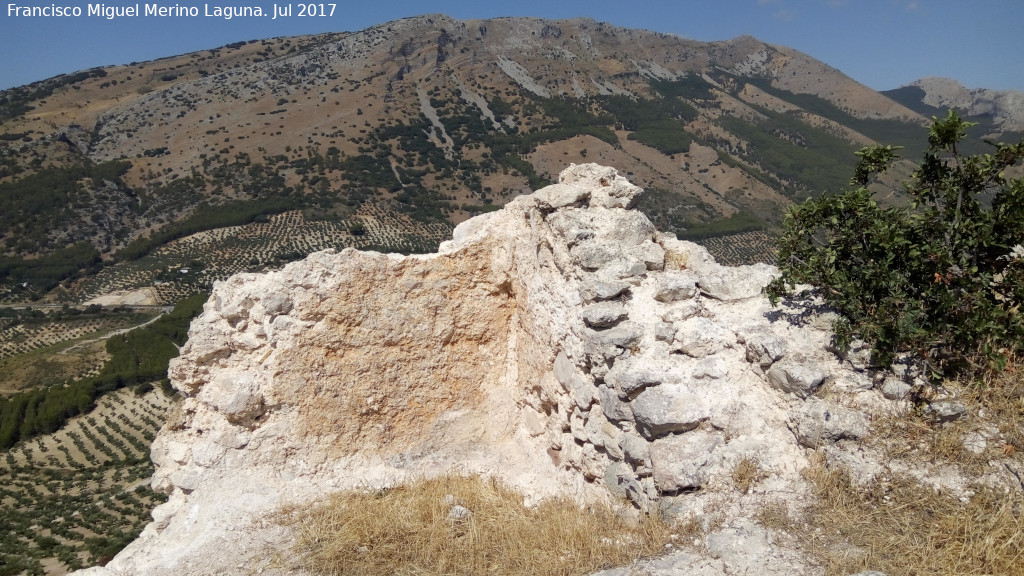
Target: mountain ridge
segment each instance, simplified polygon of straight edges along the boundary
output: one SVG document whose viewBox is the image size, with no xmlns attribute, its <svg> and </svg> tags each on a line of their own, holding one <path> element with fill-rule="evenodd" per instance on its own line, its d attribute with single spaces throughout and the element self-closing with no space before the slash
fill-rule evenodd
<svg viewBox="0 0 1024 576">
<path fill-rule="evenodd" d="M 915 139 L 926 119 L 910 102 L 878 93 L 805 54 L 746 36 L 718 42 L 700 42 L 669 34 L 622 28 L 585 18 L 554 21 L 528 18 L 459 21 L 441 14 L 406 18 L 358 31 L 249 41 L 149 62 L 92 69 L 4 91 L 0 113 L 0 199 L 11 220 L 0 221 L 0 296 L 10 301 L 40 296 L 79 302 L 113 290 L 137 290 L 161 282 L 184 283 L 170 272 L 182 268 L 206 270 L 193 283 L 200 287 L 230 271 L 278 265 L 305 249 L 282 247 L 275 237 L 259 240 L 277 247 L 257 254 L 222 243 L 198 255 L 175 243 L 200 231 L 258 224 L 288 211 L 301 211 L 301 223 L 321 230 L 312 248 L 360 246 L 402 251 L 431 249 L 458 223 L 551 181 L 567 161 L 613 164 L 651 191 L 642 207 L 661 228 L 692 238 L 778 228 L 789 203 L 846 185 L 857 147 L 881 141 L 921 149 Z M 225 264 L 220 256 L 232 250 L 248 255 Z M 896 176 L 879 187 L 884 193 L 900 187 Z M 750 260 L 771 258 L 768 252 L 748 250 Z M 990 121 L 985 136 L 1002 129 Z"/>
<path fill-rule="evenodd" d="M 921 100 L 925 104 L 938 108 L 954 108 L 964 110 L 969 116 L 992 116 L 995 124 L 1006 130 L 1020 131 L 1024 129 L 1024 90 L 998 90 L 983 88 L 968 88 L 955 79 L 936 77 L 926 77 L 917 80 L 904 87 L 918 87 L 925 93 Z"/>
</svg>

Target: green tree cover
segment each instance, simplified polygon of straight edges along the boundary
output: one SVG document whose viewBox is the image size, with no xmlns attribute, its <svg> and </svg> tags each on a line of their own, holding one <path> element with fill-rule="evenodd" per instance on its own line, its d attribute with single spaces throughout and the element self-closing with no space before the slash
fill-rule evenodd
<svg viewBox="0 0 1024 576">
<path fill-rule="evenodd" d="M 773 87 L 769 79 L 745 79 L 745 81 L 756 86 L 765 92 L 799 107 L 806 111 L 836 122 L 852 129 L 878 142 L 883 142 L 904 147 L 904 155 L 916 157 L 924 153 L 924 147 L 919 137 L 920 125 L 914 122 L 891 119 L 866 119 L 856 117 L 827 100 L 812 94 L 787 92 Z M 942 113 L 940 109 L 934 108 L 928 114 Z"/>
<path fill-rule="evenodd" d="M 628 136 L 667 155 L 688 152 L 693 137 L 685 131 L 685 124 L 696 118 L 698 114 L 695 108 L 679 99 L 679 95 L 690 93 L 686 90 L 676 90 L 674 84 L 662 81 L 652 84 L 656 91 L 663 94 L 662 98 L 653 99 L 622 96 L 604 96 L 599 99 L 600 105 L 612 116 L 619 127 L 632 133 Z M 658 90 L 657 86 L 661 86 L 664 91 Z"/>
<path fill-rule="evenodd" d="M 169 360 L 178 354 L 177 346 L 184 345 L 189 324 L 201 311 L 208 294 L 199 294 L 182 299 L 173 310 L 151 324 L 109 339 L 105 347 L 111 356 L 98 375 L 72 382 L 66 385 L 19 393 L 7 398 L 0 398 L 0 449 L 9 448 L 17 442 L 39 435 L 55 432 L 71 417 L 88 413 L 94 406 L 95 400 L 104 393 L 124 387 L 138 385 L 166 378 L 166 373 Z"/>
<path fill-rule="evenodd" d="M 56 90 L 64 86 L 69 86 L 82 81 L 91 77 L 101 78 L 107 76 L 107 72 L 99 67 L 89 70 L 77 72 L 72 74 L 62 75 L 24 86 L 13 88 L 0 92 L 0 121 L 18 117 L 34 109 L 35 108 L 27 103 L 47 98 Z"/>
<path fill-rule="evenodd" d="M 366 135 L 357 155 L 345 156 L 334 146 L 325 157 L 310 149 L 306 158 L 268 157 L 262 165 L 241 156 L 231 163 L 206 158 L 201 175 L 197 172 L 159 186 L 137 190 L 139 215 L 145 219 L 188 211 L 188 218 L 167 224 L 146 237 L 136 238 L 118 252 L 114 261 L 134 260 L 175 239 L 205 230 L 249 223 L 286 210 L 309 208 L 308 217 L 331 217 L 344 204 L 354 208 L 374 195 L 393 202 L 391 207 L 423 222 L 445 221 L 460 206 L 438 186 L 425 184 L 427 169 L 444 181 L 456 182 L 472 191 L 474 212 L 493 203 L 480 178 L 496 170 L 522 174 L 532 190 L 549 184 L 548 175 L 540 175 L 524 157 L 542 144 L 587 134 L 617 147 L 616 126 L 630 131 L 629 137 L 668 155 L 688 151 L 693 138 L 684 127 L 698 112 L 686 99 L 696 102 L 713 96 L 711 85 L 700 76 L 692 75 L 676 80 L 650 80 L 652 97 L 540 98 L 528 93 L 512 103 L 493 95 L 488 104 L 499 120 L 520 112 L 526 118 L 541 116 L 544 122 L 527 130 L 496 126 L 472 105 L 457 97 L 431 99 L 457 153 L 451 158 L 427 136 L 436 130 L 425 116 L 380 125 Z M 771 122 L 759 126 L 725 115 L 722 125 L 752 143 L 740 167 L 776 187 L 783 186 L 773 177 L 760 174 L 753 165 L 779 174 L 793 198 L 814 189 L 835 189 L 846 164 L 835 160 L 854 148 L 840 139 L 786 115 L 774 115 Z M 83 174 L 48 170 L 8 185 L 45 189 L 42 194 L 0 192 L 0 220 L 8 215 L 19 243 L 42 245 Z M 95 272 L 102 264 L 97 253 L 84 243 L 56 251 L 37 261 L 0 257 L 0 282 L 12 286 L 28 281 L 43 291 L 74 275 Z M 93 178 L 118 178 L 128 164 L 123 162 L 91 167 Z M 286 186 L 280 169 L 292 169 L 303 178 L 298 191 Z M 341 171 L 348 184 L 341 190 L 331 190 L 325 172 Z M 463 150 L 482 147 L 489 149 L 482 160 L 467 160 Z M 219 202 L 216 197 L 228 188 L 247 199 Z M 812 97 L 806 103 L 834 115 L 843 113 Z M 26 204 L 22 207 L 2 205 L 9 198 Z"/>
<path fill-rule="evenodd" d="M 856 335 L 872 345 L 874 361 L 887 366 L 899 355 L 919 364 L 932 377 L 1001 367 L 1009 356 L 1024 352 L 1024 316 L 1019 313 L 1024 294 L 1024 178 L 1007 179 L 1003 171 L 1024 159 L 1024 142 L 997 145 L 992 154 L 964 155 L 957 149 L 970 127 L 952 109 L 944 119 L 934 119 L 929 131 L 927 150 L 908 187 L 911 207 L 879 207 L 866 187 L 873 177 L 887 168 L 899 156 L 893 146 L 876 146 L 862 149 L 851 187 L 842 193 L 829 194 L 794 207 L 787 216 L 784 233 L 779 242 L 779 264 L 782 275 L 766 289 L 773 301 L 790 293 L 795 284 L 811 284 L 841 316 L 835 326 L 838 347 L 845 348 Z M 982 193 L 993 198 L 990 207 L 978 201 Z"/>
<path fill-rule="evenodd" d="M 121 177 L 132 165 L 127 161 L 113 161 L 97 164 L 87 161 L 62 168 L 48 168 L 14 181 L 0 184 L 0 229 L 14 232 L 7 245 L 23 253 L 39 253 L 34 259 L 21 256 L 0 256 L 0 285 L 8 285 L 20 292 L 37 295 L 48 291 L 65 279 L 97 272 L 102 266 L 99 252 L 90 243 L 85 241 L 63 246 L 53 246 L 49 233 L 77 216 L 75 212 L 82 189 L 81 181 L 87 178 L 97 182 L 110 182 L 125 190 Z"/>
<path fill-rule="evenodd" d="M 1000 138 L 1007 143 L 1024 139 L 1024 131 L 1003 131 L 997 127 L 993 115 L 967 115 L 962 119 L 975 124 L 967 129 L 967 139 L 960 143 L 959 147 L 961 154 L 980 154 L 990 151 L 984 141 L 985 137 L 995 132 L 1001 132 Z M 924 100 L 926 92 L 918 86 L 906 86 L 901 88 L 880 92 L 884 95 L 914 111 L 927 117 L 944 114 L 944 109 L 926 104 Z M 923 149 L 916 137 L 914 143 L 906 144 L 895 138 L 884 138 L 872 136 L 876 141 L 904 145 L 907 150 L 915 151 Z"/>
<path fill-rule="evenodd" d="M 42 293 L 48 291 L 64 280 L 84 274 L 91 274 L 99 271 L 102 266 L 100 255 L 93 245 L 87 242 L 79 242 L 33 259 L 16 257 L 0 256 L 0 284 L 9 284 L 20 285 L 27 282 L 30 293 Z"/>
<path fill-rule="evenodd" d="M 95 164 L 87 161 L 60 168 L 47 168 L 11 182 L 0 183 L 0 230 L 15 232 L 20 246 L 19 252 L 45 252 L 53 249 L 50 232 L 61 227 L 62 223 L 74 218 L 78 197 L 82 190 L 81 180 L 88 178 L 97 183 L 107 181 L 114 183 L 124 191 L 128 190 L 120 178 L 132 165 L 126 161 L 113 161 Z"/>
<path fill-rule="evenodd" d="M 136 260 L 148 254 L 153 250 L 173 240 L 203 231 L 217 228 L 251 223 L 262 217 L 304 207 L 302 198 L 291 194 L 293 189 L 284 187 L 284 180 L 274 175 L 269 175 L 265 166 L 257 164 L 248 167 L 247 171 L 250 177 L 244 180 L 241 191 L 250 196 L 250 200 L 235 200 L 214 204 L 202 200 L 193 211 L 192 215 L 180 221 L 171 223 L 153 232 L 145 238 L 136 238 L 115 254 L 115 260 L 121 261 Z M 176 180 L 147 195 L 150 196 L 174 196 L 178 190 L 205 187 L 203 178 L 195 176 Z M 220 185 L 227 181 L 227 172 L 214 182 Z"/>
<path fill-rule="evenodd" d="M 776 113 L 766 109 L 758 108 L 759 112 L 768 117 L 766 121 L 752 122 L 729 115 L 722 115 L 716 122 L 725 129 L 749 143 L 742 155 L 763 169 L 771 172 L 790 183 L 781 190 L 788 196 L 797 199 L 808 196 L 812 190 L 838 191 L 847 184 L 842 175 L 853 168 L 854 162 L 846 160 L 855 150 L 855 146 L 845 139 L 833 135 L 824 130 L 810 126 L 790 115 Z"/>
<path fill-rule="evenodd" d="M 54 559 L 72 571 L 107 561 L 125 545 L 136 537 L 150 520 L 150 510 L 167 500 L 167 495 L 134 484 L 152 475 L 154 468 L 146 454 L 149 448 L 116 422 L 97 432 L 97 451 L 104 452 L 102 456 L 88 449 L 79 435 L 70 442 L 58 448 L 67 458 L 55 466 L 48 454 L 35 452 L 35 459 L 20 466 L 9 464 L 0 470 L 0 576 L 20 574 L 43 575 Z M 72 460 L 67 444 L 79 445 L 87 460 L 85 464 Z M 125 449 L 118 441 L 129 443 L 143 454 Z M 143 438 L 152 438 L 153 431 L 145 429 Z M 39 526 L 45 526 L 50 532 L 45 536 Z M 151 419 L 145 426 L 158 426 Z"/>
<path fill-rule="evenodd" d="M 701 100 L 713 98 L 712 85 L 699 74 L 687 74 L 689 75 L 674 80 L 660 79 L 652 79 L 649 83 L 652 89 L 664 98 L 680 98 L 692 100 Z"/>
<path fill-rule="evenodd" d="M 697 241 L 719 236 L 737 234 L 754 231 L 760 231 L 764 229 L 764 223 L 751 213 L 741 210 L 726 218 L 698 224 L 688 224 L 684 230 L 677 232 L 677 236 L 681 239 Z"/>
<path fill-rule="evenodd" d="M 65 304 L 62 309 L 47 311 L 36 309 L 6 308 L 0 308 L 0 326 L 4 326 L 4 320 L 28 326 L 33 326 L 71 320 L 91 318 L 100 319 L 134 314 L 129 308 L 121 306 L 110 308 L 105 308 L 98 304 L 91 304 L 81 309 Z"/>
</svg>

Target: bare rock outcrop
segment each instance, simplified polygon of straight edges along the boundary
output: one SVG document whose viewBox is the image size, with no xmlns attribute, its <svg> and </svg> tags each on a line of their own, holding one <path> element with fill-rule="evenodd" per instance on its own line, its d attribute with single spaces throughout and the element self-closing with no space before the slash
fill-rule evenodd
<svg viewBox="0 0 1024 576">
<path fill-rule="evenodd" d="M 498 476 L 533 498 L 567 493 L 581 500 L 619 495 L 641 509 L 660 508 L 674 515 L 702 518 L 710 506 L 742 520 L 771 498 L 799 499 L 805 490 L 799 471 L 807 465 L 806 446 L 844 442 L 867 434 L 868 419 L 856 410 L 804 399 L 825 383 L 839 390 L 870 390 L 870 376 L 845 367 L 827 349 L 828 329 L 787 321 L 787 309 L 773 309 L 759 291 L 776 271 L 766 266 L 722 268 L 700 246 L 658 233 L 644 215 L 631 209 L 641 191 L 608 167 L 589 164 L 566 168 L 558 183 L 459 226 L 437 254 L 405 256 L 351 250 L 320 252 L 268 275 L 242 274 L 218 284 L 169 375 L 185 400 L 153 444 L 154 487 L 170 494 L 142 535 L 103 569 L 101 574 L 286 573 L 289 532 L 267 518 L 283 504 L 307 502 L 337 489 L 388 486 L 406 479 L 454 471 Z M 757 461 L 764 478 L 743 495 L 731 489 L 731 472 L 743 459 Z M 739 521 L 722 532 L 755 530 Z"/>
<path fill-rule="evenodd" d="M 926 77 L 913 82 L 909 86 L 916 86 L 924 91 L 923 103 L 940 108 L 957 108 L 969 115 L 990 116 L 998 128 L 1005 131 L 1018 131 L 1024 129 L 1024 92 L 1016 90 L 969 89 L 954 79 L 935 77 Z"/>
</svg>

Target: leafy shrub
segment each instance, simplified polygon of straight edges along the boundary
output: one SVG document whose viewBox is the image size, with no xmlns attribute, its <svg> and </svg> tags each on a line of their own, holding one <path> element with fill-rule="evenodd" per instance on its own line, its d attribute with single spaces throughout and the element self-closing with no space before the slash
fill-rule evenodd
<svg viewBox="0 0 1024 576">
<path fill-rule="evenodd" d="M 956 148 L 970 125 L 951 110 L 945 119 L 933 118 L 923 162 L 915 171 L 907 191 L 912 201 L 910 207 L 879 208 L 867 187 L 872 178 L 889 167 L 899 156 L 893 146 L 873 146 L 862 150 L 850 190 L 808 201 L 790 210 L 779 245 L 779 264 L 782 275 L 766 289 L 773 301 L 786 294 L 795 284 L 804 283 L 818 287 L 826 302 L 842 316 L 835 324 L 837 343 L 842 349 L 857 335 L 872 345 L 875 362 L 888 366 L 899 354 L 908 358 L 934 377 L 1001 367 L 1011 354 L 1024 352 L 1024 317 L 1019 312 L 1024 290 L 1024 178 L 1008 179 L 1003 172 L 1024 159 L 1024 143 L 996 145 L 994 154 L 965 156 Z"/>
</svg>

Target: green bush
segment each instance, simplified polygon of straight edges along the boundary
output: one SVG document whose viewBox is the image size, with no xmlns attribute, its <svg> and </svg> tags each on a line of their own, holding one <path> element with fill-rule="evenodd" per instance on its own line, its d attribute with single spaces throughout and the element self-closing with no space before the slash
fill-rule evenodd
<svg viewBox="0 0 1024 576">
<path fill-rule="evenodd" d="M 907 185 L 912 204 L 906 208 L 878 207 L 866 185 L 899 157 L 894 146 L 876 146 L 862 149 L 850 190 L 810 200 L 790 210 L 779 245 L 780 277 L 766 289 L 773 301 L 789 293 L 796 284 L 812 284 L 841 318 L 835 323 L 837 346 L 845 348 L 856 335 L 872 345 L 875 363 L 888 366 L 899 355 L 919 365 L 929 377 L 978 372 L 1003 366 L 1009 356 L 1024 352 L 1024 317 L 1019 313 L 1024 291 L 1024 178 L 1008 179 L 1003 172 L 1024 159 L 1024 140 L 1014 145 L 997 144 L 993 154 L 965 155 L 957 150 L 971 123 L 963 122 L 952 109 L 944 120 L 933 118 L 924 159 Z"/>
</svg>

